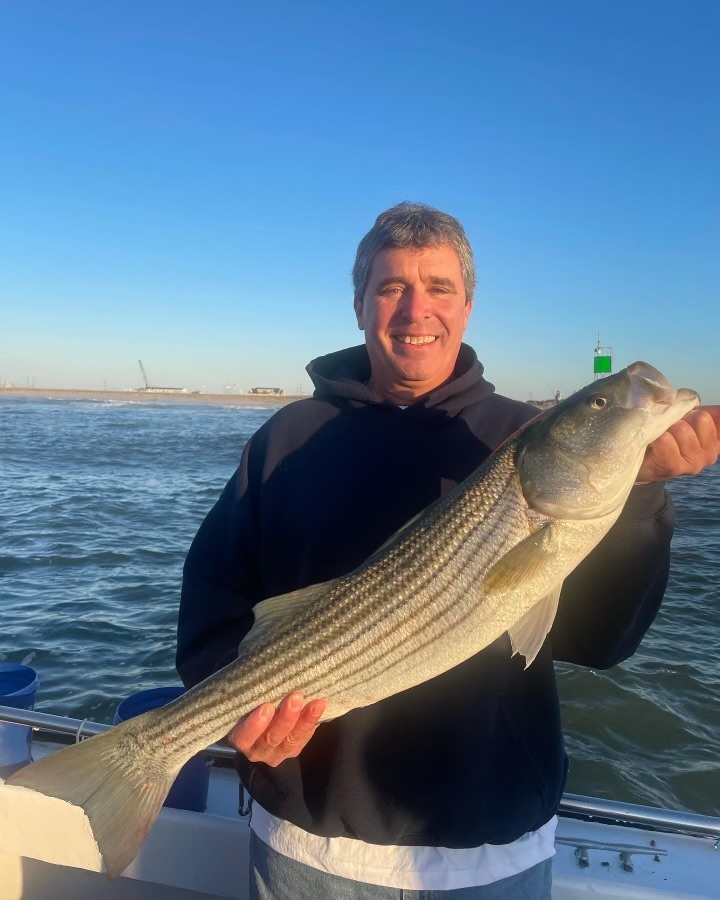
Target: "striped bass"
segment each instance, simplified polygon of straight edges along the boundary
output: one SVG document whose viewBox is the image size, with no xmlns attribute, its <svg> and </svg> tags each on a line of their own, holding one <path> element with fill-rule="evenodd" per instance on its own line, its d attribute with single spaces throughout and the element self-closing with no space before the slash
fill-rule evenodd
<svg viewBox="0 0 720 900">
<path fill-rule="evenodd" d="M 646 446 L 700 402 L 694 390 L 674 389 L 659 371 L 639 361 L 617 374 L 595 382 L 537 416 L 513 435 L 462 483 L 418 515 L 353 572 L 333 580 L 261 602 L 255 608 L 255 625 L 240 645 L 237 660 L 165 706 L 119 724 L 106 733 L 50 755 L 13 774 L 7 783 L 34 789 L 84 808 L 110 878 L 118 876 L 136 855 L 182 765 L 202 749 L 227 735 L 240 718 L 265 702 L 276 703 L 295 690 L 309 698 L 327 698 L 324 720 L 375 702 L 437 676 L 474 655 L 507 632 L 512 650 L 531 664 L 552 626 L 563 580 L 598 543 L 619 516 L 641 466 Z"/>
</svg>

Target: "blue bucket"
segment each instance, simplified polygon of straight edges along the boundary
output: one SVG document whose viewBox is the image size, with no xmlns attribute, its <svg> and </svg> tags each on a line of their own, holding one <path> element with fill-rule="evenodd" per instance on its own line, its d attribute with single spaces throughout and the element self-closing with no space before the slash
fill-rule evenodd
<svg viewBox="0 0 720 900">
<path fill-rule="evenodd" d="M 38 686 L 38 677 L 35 670 L 26 665 L 11 663 L 0 663 L 0 705 L 29 710 L 33 709 Z M 0 766 L 6 776 L 10 771 L 20 768 L 31 761 L 31 745 L 32 733 L 30 727 L 0 722 Z"/>
<path fill-rule="evenodd" d="M 189 760 L 181 769 L 165 801 L 164 806 L 201 812 L 206 808 L 210 771 L 210 760 L 203 754 L 198 754 Z M 119 723 L 153 709 L 166 705 L 181 696 L 186 690 L 181 686 L 167 686 L 141 691 L 126 698 L 117 706 L 113 724 Z"/>
</svg>

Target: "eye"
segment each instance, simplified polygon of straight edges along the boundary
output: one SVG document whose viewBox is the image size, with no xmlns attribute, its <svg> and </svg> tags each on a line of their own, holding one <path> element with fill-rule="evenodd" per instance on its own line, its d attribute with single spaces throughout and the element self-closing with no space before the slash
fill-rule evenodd
<svg viewBox="0 0 720 900">
<path fill-rule="evenodd" d="M 608 400 L 604 397 L 599 395 L 595 395 L 589 399 L 589 404 L 595 409 L 602 409 L 607 406 Z"/>
</svg>

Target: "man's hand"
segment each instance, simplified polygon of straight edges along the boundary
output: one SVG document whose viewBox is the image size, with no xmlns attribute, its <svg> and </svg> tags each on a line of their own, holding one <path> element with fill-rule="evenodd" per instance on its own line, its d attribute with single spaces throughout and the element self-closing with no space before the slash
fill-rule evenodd
<svg viewBox="0 0 720 900">
<path fill-rule="evenodd" d="M 312 700 L 303 707 L 304 698 L 302 692 L 294 692 L 283 699 L 277 708 L 271 703 L 263 704 L 238 722 L 229 735 L 229 742 L 252 762 L 263 762 L 273 768 L 286 759 L 298 756 L 313 735 L 327 704 L 325 700 L 319 699 Z"/>
<path fill-rule="evenodd" d="M 636 480 L 639 484 L 664 480 L 680 475 L 697 474 L 704 468 L 717 462 L 720 449 L 720 406 L 706 406 L 695 408 L 648 446 L 643 463 Z"/>
</svg>

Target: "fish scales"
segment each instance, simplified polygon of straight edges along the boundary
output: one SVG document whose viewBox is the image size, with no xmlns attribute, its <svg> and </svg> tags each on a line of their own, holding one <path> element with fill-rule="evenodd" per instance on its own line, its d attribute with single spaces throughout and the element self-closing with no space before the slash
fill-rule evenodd
<svg viewBox="0 0 720 900">
<path fill-rule="evenodd" d="M 160 730 L 174 728 L 180 742 L 186 733 L 193 749 L 225 735 L 237 718 L 267 698 L 277 700 L 295 688 L 309 695 L 322 695 L 343 709 L 365 705 L 369 696 L 375 700 L 417 682 L 417 663 L 428 647 L 442 638 L 459 651 L 448 655 L 454 664 L 468 657 L 475 648 L 457 644 L 453 633 L 479 614 L 473 607 L 479 591 L 474 590 L 482 575 L 504 548 L 529 533 L 524 502 L 514 465 L 515 445 L 511 443 L 481 474 L 438 503 L 431 516 L 401 534 L 385 555 L 342 580 L 302 616 L 273 633 L 272 638 L 253 646 L 235 667 L 244 674 L 230 696 L 211 689 L 192 717 L 177 720 L 169 706 L 158 713 L 168 720 L 155 726 Z M 435 666 L 426 658 L 424 672 L 429 678 L 447 669 L 447 652 Z M 399 667 L 397 681 L 392 678 L 392 667 Z M 222 706 L 228 718 L 218 715 Z M 373 684 L 382 675 L 383 685 Z"/>
<path fill-rule="evenodd" d="M 306 693 L 340 699 L 406 657 L 417 657 L 445 628 L 462 627 L 468 617 L 462 595 L 502 549 L 502 543 L 492 539 L 492 534 L 508 534 L 506 518 L 515 514 L 520 502 L 501 504 L 514 480 L 514 445 L 490 464 L 485 484 L 480 476 L 455 491 L 462 497 L 449 496 L 438 503 L 433 515 L 413 529 L 412 525 L 383 557 L 342 580 L 312 607 L 272 635 L 271 639 L 241 651 L 242 675 L 234 685 L 215 678 L 194 691 L 204 694 L 189 717 L 172 704 L 161 710 L 150 734 L 154 737 L 171 728 L 176 735 L 181 757 L 186 751 L 186 740 L 192 748 L 200 748 L 224 735 L 238 717 L 268 698 L 279 699 L 294 686 Z M 346 698 L 342 705 L 347 709 L 354 701 Z M 484 525 L 488 531 L 487 541 L 480 528 Z M 441 603 L 437 597 L 450 591 Z M 463 554 L 463 547 L 470 545 L 471 551 Z M 217 715 L 225 708 L 227 717 Z M 458 606 L 462 614 L 453 615 Z"/>
</svg>

